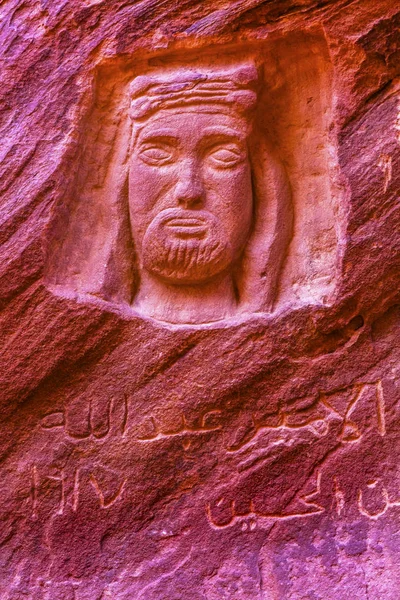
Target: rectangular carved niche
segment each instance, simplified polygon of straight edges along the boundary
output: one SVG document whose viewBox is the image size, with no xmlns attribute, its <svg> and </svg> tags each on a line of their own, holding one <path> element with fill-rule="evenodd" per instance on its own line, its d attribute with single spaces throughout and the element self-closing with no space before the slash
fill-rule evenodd
<svg viewBox="0 0 400 600">
<path fill-rule="evenodd" d="M 332 303 L 339 274 L 345 210 L 343 189 L 337 166 L 332 85 L 333 73 L 325 37 L 319 32 L 295 32 L 263 41 L 195 49 L 181 48 L 132 60 L 125 59 L 98 68 L 89 115 L 81 123 L 77 161 L 70 185 L 59 202 L 49 234 L 46 282 L 57 293 L 121 308 L 128 314 L 139 314 L 169 323 L 202 324 L 226 319 L 235 320 L 252 313 L 270 313 L 307 304 Z"/>
</svg>

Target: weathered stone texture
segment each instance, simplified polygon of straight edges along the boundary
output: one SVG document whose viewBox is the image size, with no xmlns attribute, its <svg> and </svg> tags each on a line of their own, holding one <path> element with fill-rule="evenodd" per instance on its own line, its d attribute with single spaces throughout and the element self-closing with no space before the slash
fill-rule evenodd
<svg viewBox="0 0 400 600">
<path fill-rule="evenodd" d="M 268 1 L 262 0 L 199 1 L 7 0 L 0 5 L 2 76 L 0 92 L 1 168 L 1 391 L 0 598 L 6 600 L 343 600 L 398 600 L 400 593 L 399 339 L 400 333 L 400 85 L 400 9 L 393 0 Z M 188 75 L 185 69 L 214 72 L 233 65 L 235 78 L 245 60 L 258 67 L 257 115 L 250 166 L 252 182 L 247 234 L 221 265 L 233 276 L 221 287 L 186 294 L 194 307 L 210 292 L 211 312 L 182 311 L 183 294 L 172 297 L 166 272 L 162 286 L 150 287 L 150 303 L 139 305 L 140 245 L 128 225 L 127 200 L 134 220 L 137 169 L 131 159 L 129 106 L 132 80 L 145 73 Z M 194 290 L 204 271 L 189 271 Z M 183 136 L 191 120 L 175 128 Z M 240 182 L 249 191 L 247 170 Z M 156 152 L 150 160 L 165 160 Z"/>
</svg>

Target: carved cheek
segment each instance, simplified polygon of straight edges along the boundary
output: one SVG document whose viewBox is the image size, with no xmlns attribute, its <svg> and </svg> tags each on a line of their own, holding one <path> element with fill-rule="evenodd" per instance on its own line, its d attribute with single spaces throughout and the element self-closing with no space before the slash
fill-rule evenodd
<svg viewBox="0 0 400 600">
<path fill-rule="evenodd" d="M 221 206 L 222 210 L 227 213 L 246 211 L 246 208 L 252 206 L 252 192 L 250 172 L 246 165 L 242 165 L 233 169 L 219 169 L 221 170 L 208 169 L 204 175 L 205 180 L 210 199 L 214 198 Z"/>
<path fill-rule="evenodd" d="M 164 199 L 167 194 L 169 189 L 173 187 L 176 181 L 176 168 L 163 166 L 153 166 L 147 165 L 138 160 L 131 166 L 130 177 L 130 200 L 138 209 L 142 208 L 148 210 Z"/>
</svg>

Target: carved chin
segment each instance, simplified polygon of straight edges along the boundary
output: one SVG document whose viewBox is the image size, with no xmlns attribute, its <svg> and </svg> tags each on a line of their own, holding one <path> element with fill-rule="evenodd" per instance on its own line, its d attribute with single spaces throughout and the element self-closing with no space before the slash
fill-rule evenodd
<svg viewBox="0 0 400 600">
<path fill-rule="evenodd" d="M 205 235 L 200 238 L 193 237 L 187 238 L 178 237 L 161 224 L 154 220 L 148 228 L 144 237 L 142 247 L 143 266 L 148 271 L 168 281 L 184 284 L 193 284 L 205 282 L 228 268 L 232 261 L 232 252 L 229 244 L 221 238 L 214 223 L 210 223 Z"/>
</svg>

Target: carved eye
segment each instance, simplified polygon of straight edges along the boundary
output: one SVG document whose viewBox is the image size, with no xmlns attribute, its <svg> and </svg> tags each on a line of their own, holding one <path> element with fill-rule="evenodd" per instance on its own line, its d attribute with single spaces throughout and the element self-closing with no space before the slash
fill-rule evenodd
<svg viewBox="0 0 400 600">
<path fill-rule="evenodd" d="M 146 145 L 141 148 L 139 155 L 142 160 L 146 163 L 153 165 L 161 165 L 166 164 L 172 160 L 173 154 L 172 149 L 167 146 Z"/>
<path fill-rule="evenodd" d="M 219 146 L 213 149 L 209 156 L 215 165 L 220 168 L 228 168 L 233 167 L 242 162 L 244 157 L 242 152 L 240 148 L 233 144 L 228 144 L 230 145 Z"/>
</svg>

